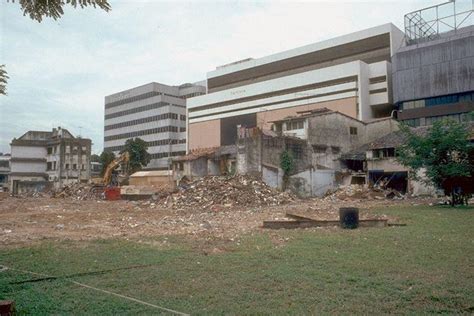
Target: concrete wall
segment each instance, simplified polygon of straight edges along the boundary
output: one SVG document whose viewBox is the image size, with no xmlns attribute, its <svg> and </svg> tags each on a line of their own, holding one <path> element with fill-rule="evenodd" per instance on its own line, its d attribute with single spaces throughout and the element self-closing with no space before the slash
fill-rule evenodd
<svg viewBox="0 0 474 316">
<path fill-rule="evenodd" d="M 12 145 L 11 148 L 11 156 L 17 158 L 45 158 L 47 153 L 46 149 L 45 147 L 35 146 L 20 146 Z"/>
<path fill-rule="evenodd" d="M 400 49 L 392 58 L 392 71 L 394 102 L 398 102 L 464 92 L 474 90 L 474 26 L 459 30 L 454 34 L 432 41 L 420 44 L 407 46 Z"/>
<path fill-rule="evenodd" d="M 264 111 L 257 114 L 257 126 L 262 129 L 270 130 L 273 121 L 284 119 L 285 117 L 292 116 L 296 116 L 298 112 L 324 108 L 340 112 L 355 118 L 357 117 L 357 97 L 352 97 L 348 98 L 341 99 L 315 103 L 276 110 Z"/>
<path fill-rule="evenodd" d="M 220 146 L 221 142 L 220 135 L 221 126 L 220 128 L 221 120 L 213 120 L 209 121 L 189 124 L 188 131 L 188 150 L 191 150 L 199 148 L 207 148 Z"/>
<path fill-rule="evenodd" d="M 336 183 L 335 172 L 334 170 L 312 170 L 311 174 L 312 180 L 311 185 L 312 183 L 312 196 L 320 197 L 325 195 L 328 191 L 334 189 Z"/>
</svg>

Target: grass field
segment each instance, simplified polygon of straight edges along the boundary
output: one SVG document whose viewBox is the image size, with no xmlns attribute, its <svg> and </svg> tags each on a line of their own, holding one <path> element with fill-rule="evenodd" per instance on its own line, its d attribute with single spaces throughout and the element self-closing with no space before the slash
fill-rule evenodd
<svg viewBox="0 0 474 316">
<path fill-rule="evenodd" d="M 100 240 L 89 242 L 44 242 L 33 246 L 9 247 L 0 250 L 0 265 L 62 277 L 57 279 L 22 283 L 17 282 L 38 278 L 31 274 L 10 270 L 0 271 L 0 299 L 15 299 L 19 314 L 102 314 L 157 314 L 162 312 L 154 308 L 86 288 L 70 282 L 74 281 L 129 296 L 143 301 L 190 314 L 301 314 L 468 313 L 474 313 L 474 208 L 462 208 L 414 206 L 384 208 L 380 213 L 399 217 L 406 227 L 363 229 L 348 231 L 328 229 L 265 231 L 243 237 L 239 242 L 224 242 L 198 241 L 183 237 L 175 237 L 140 240 Z M 126 268 L 133 268 L 80 275 L 74 274 Z"/>
</svg>

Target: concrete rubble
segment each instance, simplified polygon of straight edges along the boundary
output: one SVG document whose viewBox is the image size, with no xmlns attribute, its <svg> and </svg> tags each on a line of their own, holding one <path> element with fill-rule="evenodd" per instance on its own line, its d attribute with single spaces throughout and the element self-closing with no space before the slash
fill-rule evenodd
<svg viewBox="0 0 474 316">
<path fill-rule="evenodd" d="M 286 204 L 295 200 L 295 198 L 291 193 L 285 192 L 280 192 L 271 188 L 261 181 L 256 178 L 241 175 L 230 177 L 220 177 L 216 176 L 204 177 L 187 184 L 183 184 L 176 192 L 168 196 L 164 201 L 164 206 L 171 207 L 175 209 L 184 209 L 188 208 L 205 210 L 210 208 L 215 210 L 237 206 L 255 207 L 256 206 L 268 206 Z"/>
<path fill-rule="evenodd" d="M 366 185 L 349 185 L 345 186 L 341 186 L 337 189 L 327 194 L 322 200 L 328 201 L 341 200 L 351 200 L 364 199 L 364 200 L 371 199 L 369 200 L 375 199 L 379 200 L 390 199 L 405 199 L 407 196 L 393 189 L 372 188 Z"/>
</svg>

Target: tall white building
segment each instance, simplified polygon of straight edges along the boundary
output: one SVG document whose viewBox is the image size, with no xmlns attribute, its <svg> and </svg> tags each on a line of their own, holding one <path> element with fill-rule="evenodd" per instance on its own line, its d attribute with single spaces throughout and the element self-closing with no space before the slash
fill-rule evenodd
<svg viewBox="0 0 474 316">
<path fill-rule="evenodd" d="M 201 148 L 235 144 L 238 126 L 270 128 L 271 122 L 305 111 L 321 108 L 328 108 L 364 121 L 389 116 L 392 110 L 391 73 L 391 65 L 392 57 L 401 44 L 404 34 L 392 24 L 386 24 L 256 59 L 247 59 L 218 67 L 207 73 L 208 94 L 188 100 L 188 144 L 190 150 Z"/>
<path fill-rule="evenodd" d="M 186 98 L 206 94 L 205 86 L 197 84 L 185 84 L 178 86 L 171 86 L 153 82 L 148 84 L 110 95 L 105 97 L 104 138 L 104 150 L 119 153 L 128 139 L 139 137 L 148 143 L 148 151 L 152 158 L 146 169 L 168 169 L 169 157 L 179 156 L 185 154 L 186 148 Z"/>
</svg>

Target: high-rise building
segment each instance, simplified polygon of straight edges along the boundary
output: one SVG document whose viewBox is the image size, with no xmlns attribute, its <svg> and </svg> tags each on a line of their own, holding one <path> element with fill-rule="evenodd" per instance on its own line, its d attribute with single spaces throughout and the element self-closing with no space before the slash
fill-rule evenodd
<svg viewBox="0 0 474 316">
<path fill-rule="evenodd" d="M 392 111 L 391 70 L 392 56 L 403 41 L 404 34 L 391 23 L 379 26 L 256 59 L 248 59 L 218 67 L 207 74 L 207 82 L 208 94 L 188 99 L 188 145 L 190 150 L 201 148 L 235 144 L 237 133 L 237 126 L 270 128 L 271 122 L 304 111 L 326 108 L 340 112 L 363 121 L 390 116 Z"/>
<path fill-rule="evenodd" d="M 105 97 L 104 138 L 104 150 L 119 153 L 124 147 L 125 142 L 129 139 L 138 137 L 148 142 L 148 151 L 152 158 L 146 169 L 166 169 L 169 165 L 169 158 L 185 154 L 186 148 L 186 99 L 195 96 L 205 94 L 206 90 L 205 85 L 195 84 L 185 84 L 178 86 L 170 86 L 153 82 L 148 84 L 110 95 Z"/>
</svg>

